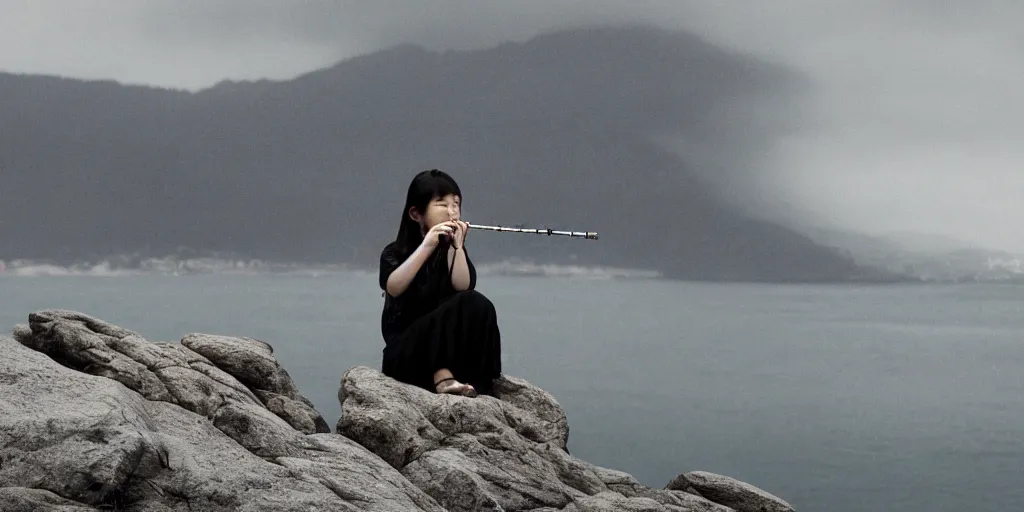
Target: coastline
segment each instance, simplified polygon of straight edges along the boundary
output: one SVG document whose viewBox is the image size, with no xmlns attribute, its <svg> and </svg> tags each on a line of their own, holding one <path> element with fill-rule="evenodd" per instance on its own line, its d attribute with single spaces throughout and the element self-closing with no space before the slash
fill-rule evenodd
<svg viewBox="0 0 1024 512">
<path fill-rule="evenodd" d="M 6 414 L 0 421 L 1 497 L 27 509 L 63 506 L 67 510 L 91 510 L 112 506 L 120 510 L 176 509 L 186 505 L 207 510 L 305 510 L 311 507 L 348 510 L 671 511 L 793 511 L 783 499 L 727 476 L 699 471 L 682 472 L 660 489 L 644 486 L 629 474 L 577 459 L 568 452 L 569 421 L 555 397 L 522 379 L 506 375 L 497 379 L 495 396 L 472 398 L 436 394 L 395 381 L 366 366 L 351 367 L 341 376 L 338 397 L 343 410 L 333 432 L 274 357 L 271 343 L 244 337 L 189 333 L 176 342 L 150 342 L 133 331 L 75 311 L 41 310 L 29 314 L 29 323 L 15 326 L 14 339 L 0 338 L 7 357 L 0 362 L 0 401 Z"/>
</svg>

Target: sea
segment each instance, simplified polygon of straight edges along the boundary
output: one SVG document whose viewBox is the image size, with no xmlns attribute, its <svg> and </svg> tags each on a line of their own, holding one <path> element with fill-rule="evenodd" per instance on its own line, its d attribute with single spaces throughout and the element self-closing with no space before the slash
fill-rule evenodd
<svg viewBox="0 0 1024 512">
<path fill-rule="evenodd" d="M 1024 499 L 1024 286 L 989 284 L 796 285 L 699 283 L 608 275 L 513 275 L 481 274 L 477 288 L 495 303 L 502 339 L 503 370 L 552 392 L 569 416 L 571 454 L 595 464 L 628 472 L 648 486 L 660 488 L 681 472 L 705 470 L 741 479 L 785 499 L 799 511 L 943 512 L 1020 510 Z M 220 273 L 205 275 L 46 275 L 0 275 L 0 327 L 8 331 L 38 309 L 57 308 L 76 310 L 135 331 L 154 341 L 175 341 L 193 332 L 255 337 L 269 343 L 304 395 L 310 398 L 333 428 L 341 412 L 336 395 L 342 373 L 355 364 L 380 369 L 382 296 L 374 272 L 343 270 L 318 272 Z"/>
</svg>

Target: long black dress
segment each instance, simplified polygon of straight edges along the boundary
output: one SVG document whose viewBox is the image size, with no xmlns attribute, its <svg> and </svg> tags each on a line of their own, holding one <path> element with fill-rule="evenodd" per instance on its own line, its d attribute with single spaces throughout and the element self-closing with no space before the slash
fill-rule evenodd
<svg viewBox="0 0 1024 512">
<path fill-rule="evenodd" d="M 392 242 L 381 252 L 379 280 L 385 299 L 381 325 L 385 346 L 383 350 L 382 372 L 397 380 L 434 391 L 433 373 L 439 369 L 447 367 L 458 381 L 472 385 L 479 394 L 491 394 L 492 380 L 501 374 L 500 337 L 495 308 L 489 299 L 476 290 L 476 270 L 467 252 L 466 256 L 470 277 L 470 287 L 466 290 L 457 292 L 452 285 L 447 255 L 450 244 L 442 241 L 420 269 L 407 289 L 396 298 L 386 293 L 387 277 L 408 258 Z"/>
</svg>

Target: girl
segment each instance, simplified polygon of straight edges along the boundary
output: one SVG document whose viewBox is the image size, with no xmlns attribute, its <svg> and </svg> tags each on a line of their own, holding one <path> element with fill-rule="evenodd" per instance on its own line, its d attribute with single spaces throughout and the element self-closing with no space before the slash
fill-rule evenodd
<svg viewBox="0 0 1024 512">
<path fill-rule="evenodd" d="M 382 316 L 382 332 L 385 343 L 383 353 L 382 372 L 391 378 L 437 392 L 472 396 L 491 393 L 492 381 L 501 373 L 500 336 L 494 306 L 485 296 L 476 291 L 476 270 L 468 255 L 464 242 L 470 225 L 460 220 L 462 193 L 456 182 L 445 172 L 434 169 L 416 174 L 409 187 L 397 237 L 383 249 L 380 260 L 379 284 L 384 291 L 385 301 Z"/>
</svg>

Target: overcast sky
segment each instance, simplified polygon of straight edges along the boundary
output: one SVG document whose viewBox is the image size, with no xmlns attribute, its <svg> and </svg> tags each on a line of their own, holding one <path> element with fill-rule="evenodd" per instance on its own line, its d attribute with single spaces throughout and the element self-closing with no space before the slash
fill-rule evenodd
<svg viewBox="0 0 1024 512">
<path fill-rule="evenodd" d="M 1024 1 L 924 0 L 621 1 L 366 0 L 361 2 L 309 0 L 0 0 L 0 70 L 94 78 L 194 89 L 211 85 L 222 79 L 286 78 L 362 53 L 403 42 L 416 42 L 435 49 L 467 49 L 489 46 L 505 40 L 524 40 L 546 30 L 591 23 L 638 21 L 697 32 L 713 42 L 784 63 L 804 71 L 818 85 L 804 114 L 814 127 L 781 142 L 757 169 L 764 201 L 790 206 L 801 220 L 845 226 L 871 232 L 910 230 L 945 234 L 989 246 L 1024 252 L 1024 30 Z"/>
</svg>

